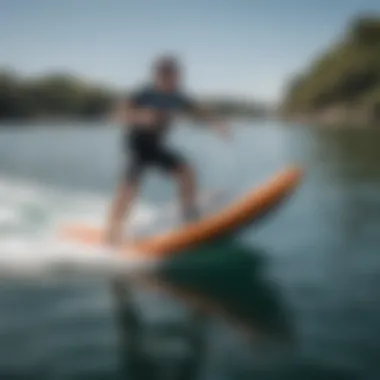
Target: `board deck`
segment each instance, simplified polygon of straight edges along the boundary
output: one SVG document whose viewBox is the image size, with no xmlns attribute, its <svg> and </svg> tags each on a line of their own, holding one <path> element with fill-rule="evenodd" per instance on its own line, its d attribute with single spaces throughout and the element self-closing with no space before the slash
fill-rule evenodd
<svg viewBox="0 0 380 380">
<path fill-rule="evenodd" d="M 149 237 L 138 238 L 124 243 L 120 248 L 120 254 L 126 254 L 132 250 L 149 256 L 162 257 L 191 248 L 195 246 L 220 237 L 226 234 L 235 233 L 253 222 L 272 210 L 296 188 L 302 177 L 302 170 L 297 167 L 288 167 L 274 175 L 260 186 L 252 189 L 242 196 L 221 210 L 192 223 Z M 63 240 L 95 246 L 100 246 L 104 244 L 104 229 L 78 224 L 69 224 L 63 226 L 59 231 L 59 235 Z"/>
</svg>

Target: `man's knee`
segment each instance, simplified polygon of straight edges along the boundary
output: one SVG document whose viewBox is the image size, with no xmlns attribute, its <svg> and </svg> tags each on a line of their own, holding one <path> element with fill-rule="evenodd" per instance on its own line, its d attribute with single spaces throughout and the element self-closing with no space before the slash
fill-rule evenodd
<svg viewBox="0 0 380 380">
<path fill-rule="evenodd" d="M 119 218 L 123 216 L 130 203 L 135 196 L 138 189 L 138 183 L 131 183 L 123 181 L 117 188 L 113 203 L 113 211 L 112 213 L 115 218 Z"/>
<path fill-rule="evenodd" d="M 193 170 L 189 165 L 185 164 L 186 165 L 182 165 L 176 169 L 175 174 L 178 179 L 181 183 L 189 185 L 193 185 L 195 182 L 195 174 Z"/>
<path fill-rule="evenodd" d="M 136 160 L 132 160 L 127 167 L 122 178 L 122 184 L 127 187 L 136 187 L 139 183 L 141 178 L 144 171 L 144 167 L 143 163 Z"/>
</svg>

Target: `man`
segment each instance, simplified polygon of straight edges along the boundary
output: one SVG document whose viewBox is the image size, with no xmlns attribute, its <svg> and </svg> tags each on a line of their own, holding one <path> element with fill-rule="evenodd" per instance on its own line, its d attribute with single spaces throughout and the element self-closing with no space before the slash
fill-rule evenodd
<svg viewBox="0 0 380 380">
<path fill-rule="evenodd" d="M 155 63 L 153 69 L 153 80 L 151 84 L 134 93 L 127 101 L 123 101 L 118 110 L 118 117 L 119 121 L 129 126 L 129 132 L 126 136 L 126 148 L 130 155 L 130 162 L 123 179 L 117 189 L 111 208 L 108 225 L 107 238 L 109 243 L 114 245 L 121 243 L 123 227 L 123 218 L 130 208 L 133 200 L 138 190 L 142 174 L 150 167 L 157 167 L 172 175 L 178 182 L 183 213 L 185 220 L 191 220 L 197 217 L 197 212 L 195 204 L 196 194 L 196 184 L 194 172 L 184 158 L 179 154 L 163 145 L 170 122 L 173 118 L 179 116 L 186 116 L 201 121 L 212 121 L 212 117 L 204 112 L 200 111 L 193 100 L 182 93 L 181 88 L 181 74 L 179 64 L 174 57 L 161 57 Z M 226 130 L 222 124 L 214 124 L 215 129 L 224 134 Z"/>
</svg>

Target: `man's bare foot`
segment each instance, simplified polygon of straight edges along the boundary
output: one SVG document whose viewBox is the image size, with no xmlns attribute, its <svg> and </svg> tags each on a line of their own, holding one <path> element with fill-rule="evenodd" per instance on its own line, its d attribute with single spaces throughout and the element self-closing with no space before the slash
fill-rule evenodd
<svg viewBox="0 0 380 380">
<path fill-rule="evenodd" d="M 123 239 L 122 238 L 122 234 L 111 230 L 106 233 L 105 240 L 105 244 L 109 247 L 113 249 L 119 248 L 122 244 Z"/>
</svg>

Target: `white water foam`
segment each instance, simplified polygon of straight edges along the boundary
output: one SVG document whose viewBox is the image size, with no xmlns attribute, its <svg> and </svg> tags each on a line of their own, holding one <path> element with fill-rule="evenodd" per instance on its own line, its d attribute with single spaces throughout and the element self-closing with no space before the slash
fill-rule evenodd
<svg viewBox="0 0 380 380">
<path fill-rule="evenodd" d="M 11 208 L 6 206 L 2 206 L 0 209 L 0 228 L 5 228 L 17 226 L 20 222 L 22 218 L 19 211 L 16 209 Z"/>
<path fill-rule="evenodd" d="M 129 278 L 153 269 L 157 264 L 142 253 L 131 252 L 130 255 L 121 255 L 104 247 L 94 248 L 77 244 L 71 244 L 57 240 L 55 236 L 60 226 L 71 223 L 78 223 L 100 227 L 103 225 L 109 201 L 100 195 L 79 193 L 68 193 L 36 184 L 0 177 L 0 279 L 17 278 L 39 279 L 50 278 L 69 278 L 73 276 L 112 276 L 122 274 Z M 181 220 L 179 209 L 174 202 L 154 207 L 148 203 L 140 202 L 133 209 L 126 227 L 127 233 L 134 236 L 148 234 L 177 225 Z M 210 210 L 220 204 L 224 194 L 218 190 L 201 196 L 199 200 L 200 207 Z"/>
<path fill-rule="evenodd" d="M 127 279 L 147 273 L 155 268 L 157 262 L 140 253 L 130 252 L 130 255 L 123 254 L 123 256 L 112 250 L 105 248 L 91 248 L 54 241 L 46 241 L 10 238 L 12 239 L 0 241 L 0 279 L 9 279 L 48 280 L 50 279 L 61 280 L 75 279 L 92 276 L 111 277 L 122 275 Z"/>
<path fill-rule="evenodd" d="M 0 182 L 0 279 L 33 279 L 68 278 L 82 276 L 113 276 L 122 274 L 128 277 L 150 270 L 155 264 L 145 256 L 131 252 L 130 255 L 121 255 L 105 247 L 94 248 L 86 246 L 59 241 L 55 237 L 59 227 L 66 223 L 84 223 L 90 225 L 102 226 L 108 205 L 107 200 L 99 195 L 84 193 L 70 193 L 28 182 L 1 177 Z M 131 216 L 130 229 L 134 234 L 142 233 L 146 227 L 154 222 L 159 212 L 148 204 L 139 203 Z"/>
</svg>

